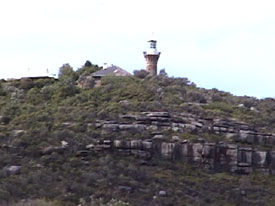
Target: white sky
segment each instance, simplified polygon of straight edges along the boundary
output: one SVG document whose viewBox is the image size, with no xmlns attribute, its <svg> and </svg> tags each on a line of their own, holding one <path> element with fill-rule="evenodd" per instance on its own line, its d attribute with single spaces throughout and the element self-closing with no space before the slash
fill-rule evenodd
<svg viewBox="0 0 275 206">
<path fill-rule="evenodd" d="M 48 68 L 52 73 L 56 73 L 63 63 L 68 63 L 76 69 L 80 67 L 89 59 L 92 63 L 101 65 L 106 62 L 115 64 L 131 72 L 136 69 L 146 68 L 143 52 L 146 48 L 151 32 L 155 33 L 161 55 L 159 62 L 159 69 L 165 68 L 167 73 L 171 76 L 188 78 L 199 86 L 207 88 L 217 88 L 238 95 L 246 95 L 260 97 L 275 97 L 275 2 L 271 0 L 142 0 L 131 1 L 127 0 L 39 0 L 0 0 L 0 78 L 25 76 L 31 73 L 44 74 Z"/>
</svg>

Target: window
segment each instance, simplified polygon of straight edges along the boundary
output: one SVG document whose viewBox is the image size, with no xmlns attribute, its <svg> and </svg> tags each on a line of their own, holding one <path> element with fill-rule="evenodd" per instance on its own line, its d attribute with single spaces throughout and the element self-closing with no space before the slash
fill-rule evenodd
<svg viewBox="0 0 275 206">
<path fill-rule="evenodd" d="M 154 41 L 150 42 L 150 48 L 151 48 L 155 49 L 156 47 L 156 42 L 152 42 Z"/>
</svg>

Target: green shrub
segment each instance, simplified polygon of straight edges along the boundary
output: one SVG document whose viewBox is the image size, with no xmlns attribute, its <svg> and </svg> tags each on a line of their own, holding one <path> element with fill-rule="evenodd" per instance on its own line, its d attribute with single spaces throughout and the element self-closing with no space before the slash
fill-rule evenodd
<svg viewBox="0 0 275 206">
<path fill-rule="evenodd" d="M 22 78 L 20 81 L 20 83 L 19 88 L 22 89 L 27 90 L 31 89 L 34 85 L 34 83 L 32 79 L 28 78 Z"/>
<path fill-rule="evenodd" d="M 31 89 L 27 92 L 27 102 L 31 104 L 39 104 L 43 102 L 44 102 L 44 96 L 39 92 L 42 91 L 37 88 L 33 88 Z"/>
<path fill-rule="evenodd" d="M 135 77 L 142 79 L 146 78 L 149 74 L 149 72 L 145 70 L 134 70 L 134 72 L 133 72 Z"/>
<path fill-rule="evenodd" d="M 92 64 L 90 61 L 86 61 L 83 67 L 79 68 L 76 72 L 78 76 L 85 75 L 89 75 L 102 69 L 102 67 L 100 67 L 97 65 Z"/>
<path fill-rule="evenodd" d="M 203 106 L 204 109 L 212 110 L 217 112 L 221 112 L 229 114 L 231 116 L 234 111 L 234 105 L 232 105 L 222 102 L 214 102 L 208 105 Z"/>
<path fill-rule="evenodd" d="M 5 96 L 7 94 L 3 87 L 3 83 L 1 81 L 0 84 L 0 96 Z"/>
</svg>

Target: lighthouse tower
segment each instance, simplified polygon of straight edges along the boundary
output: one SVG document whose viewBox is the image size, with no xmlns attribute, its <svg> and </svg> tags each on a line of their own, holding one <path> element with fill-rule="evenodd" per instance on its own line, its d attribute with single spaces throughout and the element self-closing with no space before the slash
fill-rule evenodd
<svg viewBox="0 0 275 206">
<path fill-rule="evenodd" d="M 147 70 L 150 74 L 151 75 L 157 75 L 157 65 L 160 54 L 160 52 L 158 52 L 156 47 L 157 41 L 155 40 L 149 40 L 148 42 L 148 46 L 147 50 L 143 52 L 146 60 L 147 66 Z"/>
</svg>

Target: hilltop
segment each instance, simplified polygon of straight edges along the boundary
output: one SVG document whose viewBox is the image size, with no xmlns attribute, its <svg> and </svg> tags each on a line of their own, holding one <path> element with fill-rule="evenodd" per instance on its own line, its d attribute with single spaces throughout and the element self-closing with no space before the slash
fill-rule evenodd
<svg viewBox="0 0 275 206">
<path fill-rule="evenodd" d="M 165 72 L 158 76 L 150 76 L 144 71 L 136 71 L 134 76 L 120 77 L 102 77 L 101 87 L 97 87 L 91 78 L 86 89 L 78 87 L 79 82 L 92 73 L 101 69 L 96 65 L 89 64 L 75 71 L 66 63 L 60 70 L 59 78 L 25 78 L 0 82 L 0 205 L 150 205 L 209 205 L 213 206 L 224 205 L 273 205 L 274 200 L 273 193 L 275 186 L 275 150 L 274 146 L 275 140 L 275 100 L 271 98 L 261 99 L 246 96 L 240 97 L 215 89 L 208 90 L 201 88 L 186 78 L 178 78 L 168 77 Z"/>
</svg>

